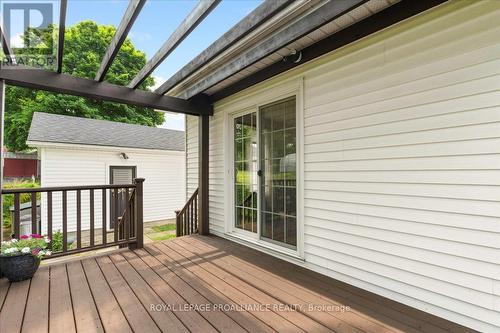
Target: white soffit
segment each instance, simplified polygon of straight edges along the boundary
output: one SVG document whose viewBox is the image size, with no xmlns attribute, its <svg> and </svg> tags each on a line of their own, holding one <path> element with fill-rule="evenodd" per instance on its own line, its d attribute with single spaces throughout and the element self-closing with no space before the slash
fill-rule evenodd
<svg viewBox="0 0 500 333">
<path fill-rule="evenodd" d="M 204 91 L 205 94 L 211 95 L 268 66 L 283 59 L 283 57 L 288 56 L 294 50 L 301 50 L 319 41 L 324 38 L 337 32 L 378 12 L 400 1 L 401 0 L 369 0 L 364 4 L 341 16 L 329 23 L 313 31 L 305 36 L 233 75 L 210 88 Z M 199 71 L 194 75 L 170 92 L 177 96 L 181 94 L 183 90 L 193 85 L 218 67 L 219 64 L 211 63 Z M 300 11 L 301 16 L 312 8 L 316 8 L 324 3 L 316 1 L 314 4 L 310 3 L 308 7 L 303 6 Z M 291 19 L 286 20 L 287 25 L 299 17 L 297 8 L 294 17 Z M 257 34 L 258 42 L 264 39 L 262 34 Z M 286 26 L 282 25 L 279 29 L 274 29 L 273 34 L 282 29 Z M 245 49 L 255 44 L 250 44 L 245 43 Z M 224 61 L 228 60 L 226 55 Z M 234 53 L 229 56 L 235 56 Z M 267 33 L 266 37 L 271 34 Z"/>
</svg>

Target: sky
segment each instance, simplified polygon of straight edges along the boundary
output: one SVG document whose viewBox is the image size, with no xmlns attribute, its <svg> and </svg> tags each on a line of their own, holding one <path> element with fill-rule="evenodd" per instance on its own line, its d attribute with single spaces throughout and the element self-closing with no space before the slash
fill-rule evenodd
<svg viewBox="0 0 500 333">
<path fill-rule="evenodd" d="M 218 38 L 259 5 L 264 0 L 223 0 L 198 26 L 164 61 L 152 74 L 158 86 L 175 73 Z M 145 5 L 133 26 L 128 36 L 132 41 L 135 47 L 146 54 L 147 60 L 152 57 L 182 21 L 197 4 L 198 0 L 147 0 Z M 93 20 L 100 24 L 118 26 L 130 0 L 68 0 L 66 23 L 68 27 L 84 20 Z M 166 114 L 166 122 L 161 127 L 184 130 L 184 115 Z M 17 27 L 12 27 L 13 31 L 11 45 L 21 42 L 22 24 Z M 58 11 L 59 1 L 53 0 L 43 0 L 54 3 L 54 21 L 58 23 Z M 13 18 L 14 22 L 22 22 L 21 15 L 19 19 Z M 15 41 L 17 36 L 20 41 Z"/>
</svg>

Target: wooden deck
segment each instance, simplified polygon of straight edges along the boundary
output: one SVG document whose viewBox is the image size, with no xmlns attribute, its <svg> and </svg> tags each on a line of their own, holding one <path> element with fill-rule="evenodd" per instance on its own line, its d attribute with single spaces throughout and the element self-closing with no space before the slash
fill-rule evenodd
<svg viewBox="0 0 500 333">
<path fill-rule="evenodd" d="M 10 284 L 4 278 L 0 282 L 0 332 L 132 332 L 291 332 L 471 332 L 468 329 L 340 282 L 298 267 L 289 263 L 217 237 L 187 236 L 159 243 L 149 244 L 142 250 L 132 251 L 126 250 L 100 257 L 83 259 L 41 268 L 32 280 Z"/>
</svg>

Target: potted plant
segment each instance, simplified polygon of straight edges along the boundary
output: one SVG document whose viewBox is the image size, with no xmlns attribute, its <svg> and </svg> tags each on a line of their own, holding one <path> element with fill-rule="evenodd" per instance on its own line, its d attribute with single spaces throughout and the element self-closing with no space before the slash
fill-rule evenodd
<svg viewBox="0 0 500 333">
<path fill-rule="evenodd" d="M 0 250 L 0 268 L 3 276 L 8 278 L 12 282 L 21 281 L 32 278 L 38 268 L 41 259 L 45 256 L 51 255 L 51 251 L 47 249 L 50 243 L 50 239 L 37 234 L 33 234 L 29 235 L 24 235 L 19 239 L 11 239 L 10 241 L 2 242 Z"/>
</svg>

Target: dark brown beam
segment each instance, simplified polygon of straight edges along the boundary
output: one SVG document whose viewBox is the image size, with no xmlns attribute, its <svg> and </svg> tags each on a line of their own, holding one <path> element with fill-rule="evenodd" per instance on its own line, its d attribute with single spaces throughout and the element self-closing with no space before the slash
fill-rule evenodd
<svg viewBox="0 0 500 333">
<path fill-rule="evenodd" d="M 343 0 L 341 1 L 330 1 L 293 23 L 287 27 L 271 36 L 262 42 L 256 45 L 236 58 L 187 89 L 181 96 L 187 99 L 200 93 L 242 70 L 258 61 L 275 52 L 315 30 L 321 26 L 330 22 L 344 14 L 363 4 L 367 0 Z"/>
<path fill-rule="evenodd" d="M 147 63 L 130 83 L 128 87 L 133 88 L 137 88 L 162 62 L 204 19 L 220 2 L 222 0 L 200 0 L 198 4 L 195 7 L 181 23 L 159 50 Z"/>
<path fill-rule="evenodd" d="M 295 0 L 266 0 L 213 43 L 160 86 L 155 92 L 159 94 L 164 94 L 174 87 L 193 73 L 240 40 L 242 38 L 253 31 Z"/>
<path fill-rule="evenodd" d="M 63 56 L 64 47 L 65 29 L 66 18 L 67 8 L 67 0 L 60 0 L 60 7 L 59 26 L 58 39 L 57 68 L 57 72 L 60 73 L 62 72 Z"/>
<path fill-rule="evenodd" d="M 198 166 L 199 170 L 198 177 L 198 194 L 199 198 L 198 211 L 198 226 L 199 234 L 204 235 L 209 235 L 209 116 L 202 116 L 198 118 L 199 129 L 198 138 L 199 159 Z"/>
<path fill-rule="evenodd" d="M 300 62 L 296 63 L 290 59 L 285 59 L 260 70 L 225 88 L 215 93 L 209 97 L 211 104 L 215 102 L 277 75 L 298 66 L 348 44 L 406 19 L 447 1 L 448 0 L 428 0 L 424 1 L 402 0 L 402 1 L 387 8 L 326 38 L 302 50 L 302 58 Z"/>
<path fill-rule="evenodd" d="M 0 67 L 0 79 L 4 79 L 7 84 L 35 89 L 50 91 L 58 93 L 73 95 L 99 100 L 103 100 L 167 111 L 193 115 L 212 114 L 212 107 L 203 99 L 198 99 L 190 101 L 168 96 L 159 95 L 151 92 L 133 89 L 104 82 L 99 82 L 87 79 L 74 77 L 66 74 L 61 74 L 54 72 L 17 66 Z"/>
<path fill-rule="evenodd" d="M 130 30 L 143 7 L 146 1 L 147 0 L 130 0 L 129 4 L 119 25 L 110 43 L 104 56 L 99 69 L 96 74 L 95 80 L 100 82 L 104 80 L 106 74 L 112 64 L 122 45 L 126 39 Z"/>
<path fill-rule="evenodd" d="M 5 36 L 3 27 L 0 26 L 0 37 L 3 51 L 5 56 L 10 63 L 15 64 L 16 64 L 15 56 L 10 46 L 10 43 Z"/>
</svg>

